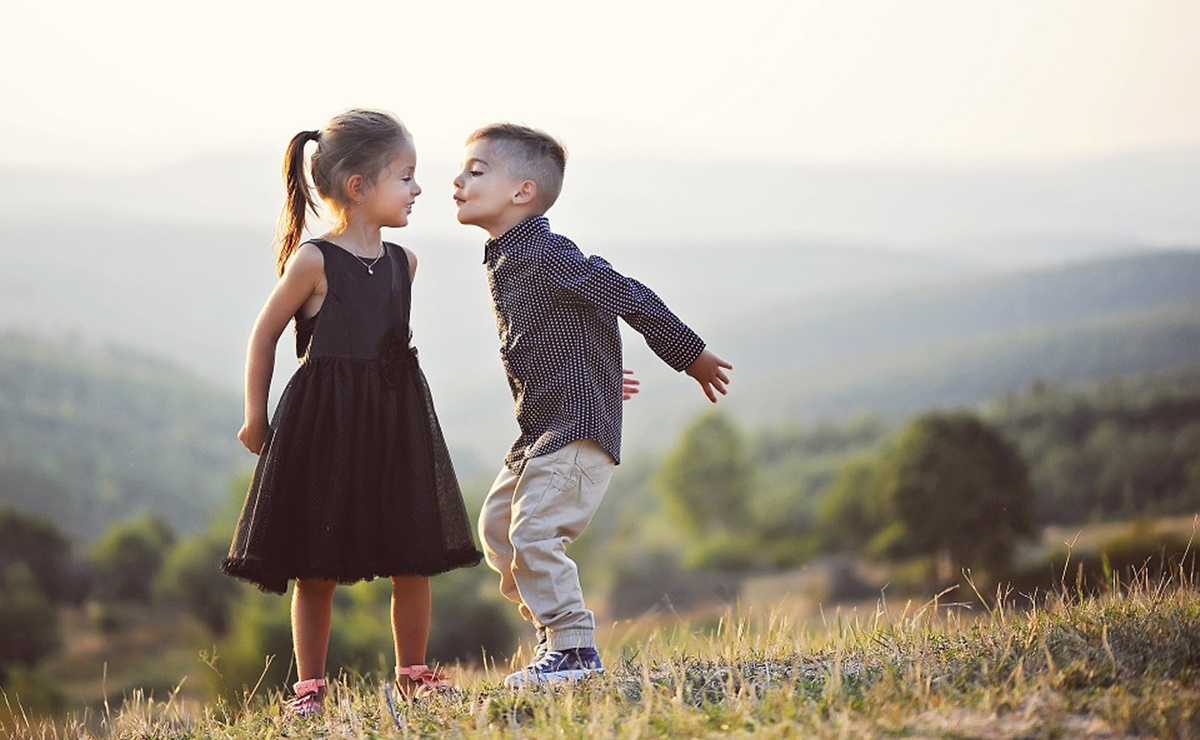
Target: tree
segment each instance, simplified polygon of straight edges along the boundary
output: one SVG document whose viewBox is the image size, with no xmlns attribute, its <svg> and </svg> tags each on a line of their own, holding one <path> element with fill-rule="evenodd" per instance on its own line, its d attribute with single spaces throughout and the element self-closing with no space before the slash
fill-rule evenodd
<svg viewBox="0 0 1200 740">
<path fill-rule="evenodd" d="M 167 552 L 174 539 L 171 529 L 161 518 L 151 515 L 144 515 L 115 526 L 108 530 L 92 548 L 91 556 L 96 569 L 96 581 L 100 596 L 107 599 L 144 601 L 148 600 L 153 582 L 161 567 Z"/>
<path fill-rule="evenodd" d="M 914 419 L 902 432 L 896 446 L 884 462 L 882 491 L 904 532 L 894 539 L 892 549 L 895 554 L 933 555 L 945 554 L 958 566 L 976 566 L 992 573 L 1001 572 L 1010 562 L 1017 540 L 1033 533 L 1033 493 L 1026 466 L 1013 448 L 994 430 L 970 414 L 933 414 Z"/>
<path fill-rule="evenodd" d="M 190 613 L 198 618 L 216 634 L 223 634 L 228 626 L 228 618 L 232 604 L 239 592 L 239 583 L 219 570 L 221 561 L 228 551 L 228 540 L 207 534 L 184 539 L 170 549 L 154 584 L 154 593 L 157 598 L 180 603 Z"/>
<path fill-rule="evenodd" d="M 55 601 L 66 601 L 77 597 L 81 599 L 83 587 L 79 571 L 73 560 L 70 543 L 54 524 L 41 518 L 6 509 L 0 509 L 0 574 L 16 563 L 25 565 L 41 594 Z"/>
<path fill-rule="evenodd" d="M 693 535 L 744 533 L 750 524 L 749 502 L 753 481 L 753 466 L 745 451 L 740 435 L 728 418 L 719 412 L 710 412 L 699 417 L 683 430 L 679 443 L 667 456 L 657 474 L 655 482 L 671 513 Z"/>
<path fill-rule="evenodd" d="M 17 563 L 0 570 L 0 683 L 8 682 L 8 666 L 17 665 L 31 667 L 37 664 L 57 650 L 61 643 L 57 609 L 38 588 L 37 582 L 30 569 L 23 563 Z"/>
</svg>

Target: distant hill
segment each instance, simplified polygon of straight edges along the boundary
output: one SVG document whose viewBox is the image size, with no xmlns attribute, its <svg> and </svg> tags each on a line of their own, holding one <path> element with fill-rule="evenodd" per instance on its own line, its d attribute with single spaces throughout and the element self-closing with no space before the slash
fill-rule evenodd
<svg viewBox="0 0 1200 740">
<path fill-rule="evenodd" d="M 86 542 L 113 523 L 143 511 L 160 515 L 178 531 L 194 531 L 205 525 L 214 511 L 227 504 L 234 476 L 250 467 L 253 459 L 234 438 L 241 421 L 241 402 L 236 395 L 200 379 L 163 360 L 137 354 L 129 350 L 68 341 L 52 342 L 10 332 L 0 334 L 0 504 L 48 517 L 67 533 Z"/>
<path fill-rule="evenodd" d="M 553 226 L 651 287 L 719 352 L 738 364 L 732 395 L 721 403 L 751 424 L 851 414 L 856 407 L 900 414 L 925 405 L 977 400 L 1041 374 L 1095 379 L 1110 371 L 1149 369 L 1191 357 L 1195 306 L 1175 299 L 1193 287 L 1191 265 L 1158 262 L 1164 248 L 1200 248 L 1200 212 L 1192 203 L 1200 185 L 1200 150 L 1180 149 L 1068 162 L 995 164 L 981 167 L 831 166 L 792 163 L 625 162 L 573 159 L 564 195 L 551 214 Z M 251 151 L 143 171 L 88 173 L 0 167 L 0 327 L 53 337 L 76 332 L 90 343 L 117 343 L 178 364 L 238 395 L 249 328 L 274 282 L 271 232 L 282 197 L 277 154 Z M 421 257 L 413 309 L 415 337 L 456 462 L 466 471 L 491 470 L 517 430 L 499 362 L 481 260 L 483 233 L 457 225 L 446 187 L 454 168 L 430 158 L 422 161 L 424 194 L 410 227 L 384 235 L 413 247 Z M 691 380 L 666 370 L 632 331 L 626 331 L 627 362 L 645 381 L 643 394 L 627 406 L 626 437 L 632 448 L 661 444 L 706 404 Z M 297 365 L 285 333 L 277 356 L 275 393 Z M 679 187 L 716 180 L 719 188 Z"/>
<path fill-rule="evenodd" d="M 275 281 L 269 222 L 254 228 L 199 222 L 150 221 L 83 208 L 54 218 L 55 230 L 43 228 L 49 216 L 26 212 L 0 223 L 0 328 L 50 337 L 76 333 L 91 343 L 113 343 L 173 362 L 240 395 L 247 341 L 253 321 Z M 938 254 L 914 255 L 869 245 L 779 238 L 740 243 L 711 239 L 685 243 L 657 243 L 639 240 L 580 244 L 587 252 L 603 254 L 620 270 L 650 284 L 682 316 L 702 329 L 731 314 L 740 314 L 786 300 L 978 274 L 978 265 Z M 501 370 L 482 260 L 482 236 L 465 231 L 459 241 L 420 240 L 406 230 L 394 230 L 387 237 L 413 247 L 420 259 L 413 305 L 414 336 L 451 443 L 465 468 L 493 468 L 515 431 L 510 398 Z M 278 392 L 296 367 L 290 328 L 280 340 L 273 390 Z"/>
<path fill-rule="evenodd" d="M 946 276 L 919 285 L 912 276 L 904 286 L 778 301 L 769 309 L 714 303 L 697 327 L 717 352 L 737 363 L 731 394 L 721 404 L 750 429 L 849 417 L 860 410 L 893 417 L 959 404 L 974 405 L 1040 380 L 1085 382 L 1200 365 L 1200 251 L 1163 251 L 1083 261 L 1046 268 L 988 275 Z M 159 513 L 182 531 L 197 528 L 228 499 L 230 480 L 253 463 L 233 438 L 241 417 L 240 392 L 230 384 L 218 384 L 160 355 L 57 332 L 53 341 L 11 331 L 0 334 L 0 504 L 32 509 L 56 520 L 71 534 L 87 539 L 112 522 L 144 509 Z M 428 328 L 446 298 L 434 288 L 449 290 L 435 267 L 425 278 L 425 329 L 418 338 L 460 474 L 473 479 L 494 469 L 515 428 L 485 311 L 464 317 L 449 311 L 432 333 Z M 708 405 L 692 381 L 665 368 L 645 347 L 639 336 L 626 329 L 627 364 L 643 378 L 643 393 L 626 406 L 626 458 L 647 457 L 674 443 L 679 429 Z M 238 334 L 248 330 L 220 299 L 219 283 L 201 283 L 213 292 L 211 307 L 168 296 L 189 318 L 158 315 L 168 310 L 131 276 L 107 303 L 101 291 L 92 305 L 101 317 L 122 303 L 134 329 L 156 330 L 169 342 L 172 325 L 203 326 L 204 315 L 226 316 L 217 329 Z M 192 275 L 219 281 L 220 269 L 199 264 Z M 124 260 L 83 262 L 118 273 Z M 126 301 L 144 297 L 144 321 Z M 690 309 L 694 294 L 677 301 Z M 238 363 L 242 349 L 231 342 Z"/>
<path fill-rule="evenodd" d="M 737 363 L 731 395 L 724 403 L 750 424 L 846 417 L 859 409 L 897 417 L 935 407 L 977 403 L 1040 379 L 1063 381 L 1096 381 L 1117 376 L 1200 364 L 1200 252 L 1166 251 L 1125 256 L 831 299 L 786 302 L 769 311 L 736 317 L 715 328 L 708 337 L 715 350 Z M 697 408 L 691 389 L 674 382 L 662 384 L 658 398 L 638 399 L 647 403 L 635 413 L 652 418 L 660 428 L 679 423 Z M 653 445 L 654 433 L 641 434 L 638 441 Z"/>
</svg>

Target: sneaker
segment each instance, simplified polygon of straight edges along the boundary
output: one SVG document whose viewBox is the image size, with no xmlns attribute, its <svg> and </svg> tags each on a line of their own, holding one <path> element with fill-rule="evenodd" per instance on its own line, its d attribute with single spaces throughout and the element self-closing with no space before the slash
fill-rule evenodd
<svg viewBox="0 0 1200 740">
<path fill-rule="evenodd" d="M 533 663 L 538 662 L 548 651 L 548 637 L 545 627 L 537 628 L 537 641 L 533 653 Z"/>
<path fill-rule="evenodd" d="M 505 686 L 514 687 L 531 686 L 540 684 L 578 679 L 590 674 L 602 672 L 603 668 L 596 648 L 579 648 L 560 651 L 548 650 L 539 658 L 523 669 L 507 676 L 504 682 Z"/>
</svg>

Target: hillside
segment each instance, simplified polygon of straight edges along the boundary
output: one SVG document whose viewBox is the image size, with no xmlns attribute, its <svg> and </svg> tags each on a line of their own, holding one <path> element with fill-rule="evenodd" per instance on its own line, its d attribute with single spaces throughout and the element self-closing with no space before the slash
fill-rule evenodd
<svg viewBox="0 0 1200 740">
<path fill-rule="evenodd" d="M 14 333 L 0 333 L 0 504 L 49 517 L 70 536 L 86 541 L 114 522 L 144 511 L 158 514 L 180 532 L 197 531 L 228 498 L 232 478 L 253 463 L 234 437 L 242 417 L 239 397 L 190 375 L 168 362 L 111 346 L 89 346 L 76 341 L 52 342 Z"/>
<path fill-rule="evenodd" d="M 269 219 L 258 228 L 212 223 L 140 219 L 90 207 L 56 218 L 59 229 L 49 232 L 36 212 L 23 212 L 0 220 L 0 261 L 10 268 L 0 272 L 0 329 L 55 336 L 75 332 L 90 342 L 118 344 L 177 363 L 202 377 L 240 394 L 249 328 L 275 281 Z M 721 269 L 720 300 L 714 300 L 715 268 L 730 243 L 712 239 L 691 242 L 607 241 L 581 245 L 606 257 L 621 271 L 645 279 L 673 308 L 701 329 L 713 325 L 733 307 L 738 314 L 797 297 L 909 285 L 977 273 L 976 264 L 939 255 L 915 255 L 864 244 L 780 237 L 739 247 L 739 260 Z M 509 392 L 501 372 L 484 271 L 480 264 L 482 238 L 465 230 L 457 240 L 424 239 L 407 229 L 386 236 L 413 247 L 421 259 L 413 300 L 413 333 L 452 447 L 465 467 L 491 470 L 514 432 Z M 289 329 L 281 339 L 273 388 L 278 391 L 296 367 Z M 71 234 L 70 260 L 46 259 L 62 252 L 61 233 Z M 770 266 L 793 263 L 806 265 L 801 277 Z"/>
<path fill-rule="evenodd" d="M 721 405 L 751 426 L 847 416 L 861 409 L 896 416 L 932 407 L 978 402 L 1037 380 L 1088 381 L 1200 362 L 1200 251 L 1140 251 L 1037 268 L 988 273 L 972 263 L 931 255 L 907 261 L 901 253 L 861 246 L 806 244 L 780 239 L 745 246 L 728 268 L 715 269 L 729 245 L 698 241 L 689 251 L 663 244 L 595 245 L 621 270 L 642 277 L 723 356 L 736 364 L 731 394 Z M 0 327 L 56 336 L 73 331 L 92 343 L 114 342 L 186 367 L 238 395 L 246 338 L 254 316 L 272 283 L 267 232 L 211 227 L 182 228 L 97 218 L 106 227 L 72 261 L 44 261 L 44 234 L 13 221 L 0 228 L 0 254 L 13 269 L 0 274 Z M 457 465 L 467 475 L 487 475 L 515 433 L 510 397 L 502 376 L 476 243 L 426 245 L 412 307 L 415 337 Z M 643 379 L 643 393 L 626 407 L 626 450 L 633 455 L 669 444 L 680 427 L 708 405 L 691 380 L 672 372 L 647 350 L 640 336 L 625 328 L 626 362 Z M 273 388 L 277 393 L 295 367 L 288 331 L 282 339 Z M 94 222 L 81 213 L 78 231 Z"/>
<path fill-rule="evenodd" d="M 551 216 L 553 226 L 654 289 L 721 354 L 738 365 L 725 407 L 752 425 L 847 415 L 861 408 L 896 415 L 934 405 L 975 402 L 1038 378 L 1086 381 L 1193 361 L 1197 310 L 1181 296 L 1197 294 L 1194 268 L 1185 253 L 1162 259 L 1162 245 L 1200 245 L 1200 219 L 1190 197 L 1200 179 L 1200 149 L 1175 149 L 1069 161 L 975 166 L 846 166 L 786 163 L 722 163 L 720 198 L 698 197 L 679 182 L 701 182 L 713 175 L 705 162 L 613 162 L 580 157 Z M 89 342 L 117 344 L 169 360 L 238 394 L 250 326 L 274 280 L 270 235 L 282 199 L 277 152 L 233 152 L 157 168 L 102 172 L 0 167 L 0 327 L 53 336 L 76 332 Z M 517 430 L 501 370 L 481 259 L 482 232 L 458 225 L 446 190 L 456 165 L 430 156 L 421 167 L 426 190 L 411 227 L 384 234 L 417 250 L 421 264 L 413 304 L 414 335 L 458 467 L 469 474 L 488 475 Z M 640 373 L 644 393 L 626 407 L 626 449 L 632 454 L 662 446 L 707 403 L 690 380 L 667 369 L 626 329 L 627 365 Z M 275 392 L 296 366 L 285 333 L 277 356 Z M 1101 257 L 1128 252 L 1115 262 Z"/>
<path fill-rule="evenodd" d="M 602 643 L 606 672 L 551 688 L 508 690 L 499 683 L 510 667 L 500 660 L 487 667 L 446 667 L 459 690 L 398 707 L 394 720 L 383 699 L 379 672 L 331 674 L 331 697 L 321 715 L 300 721 L 279 709 L 286 696 L 276 683 L 248 689 L 244 701 L 204 702 L 139 690 L 87 711 L 75 700 L 64 718 L 38 717 L 17 694 L 0 720 L 17 737 L 361 737 L 554 738 L 571 737 L 658 738 L 791 737 L 820 738 L 1193 738 L 1200 732 L 1200 688 L 1195 667 L 1200 659 L 1200 598 L 1191 572 L 1182 570 L 1159 584 L 1142 578 L 1089 599 L 1063 585 L 1048 596 L 1012 596 L 986 608 L 969 609 L 970 595 L 954 593 L 896 604 L 885 598 L 806 616 L 780 602 L 765 612 L 731 609 L 704 622 L 672 612 L 661 626 L 648 618 L 621 625 Z"/>
<path fill-rule="evenodd" d="M 718 352 L 735 363 L 734 386 L 724 405 L 744 419 L 757 424 L 845 417 L 861 409 L 895 417 L 929 408 L 977 403 L 1040 379 L 1085 382 L 1200 363 L 1200 251 L 1165 251 L 1091 260 L 1077 263 L 820 300 L 787 301 L 770 310 L 732 318 L 704 336 Z M 655 395 L 644 394 L 630 415 L 654 419 L 657 426 L 681 422 L 698 411 L 694 390 L 686 383 L 653 375 Z M 653 358 L 630 341 L 633 367 L 653 369 Z M 637 434 L 641 443 L 654 444 L 656 434 Z"/>
</svg>

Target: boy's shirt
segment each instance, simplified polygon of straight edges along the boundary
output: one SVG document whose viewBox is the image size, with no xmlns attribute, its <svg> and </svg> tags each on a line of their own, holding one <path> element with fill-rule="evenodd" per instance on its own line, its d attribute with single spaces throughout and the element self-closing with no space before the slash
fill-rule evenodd
<svg viewBox="0 0 1200 740">
<path fill-rule="evenodd" d="M 499 338 L 501 357 L 515 405 L 516 416 L 521 432 L 504 461 L 513 472 L 520 473 L 527 459 L 552 452 L 580 439 L 593 439 L 619 463 L 622 414 L 622 352 L 618 316 L 645 337 L 648 345 L 663 361 L 678 371 L 688 368 L 702 352 L 706 344 L 665 306 L 654 292 L 636 280 L 620 275 L 600 256 L 585 257 L 572 241 L 550 231 L 549 221 L 541 215 L 525 221 L 485 245 L 485 260 Z"/>
</svg>

